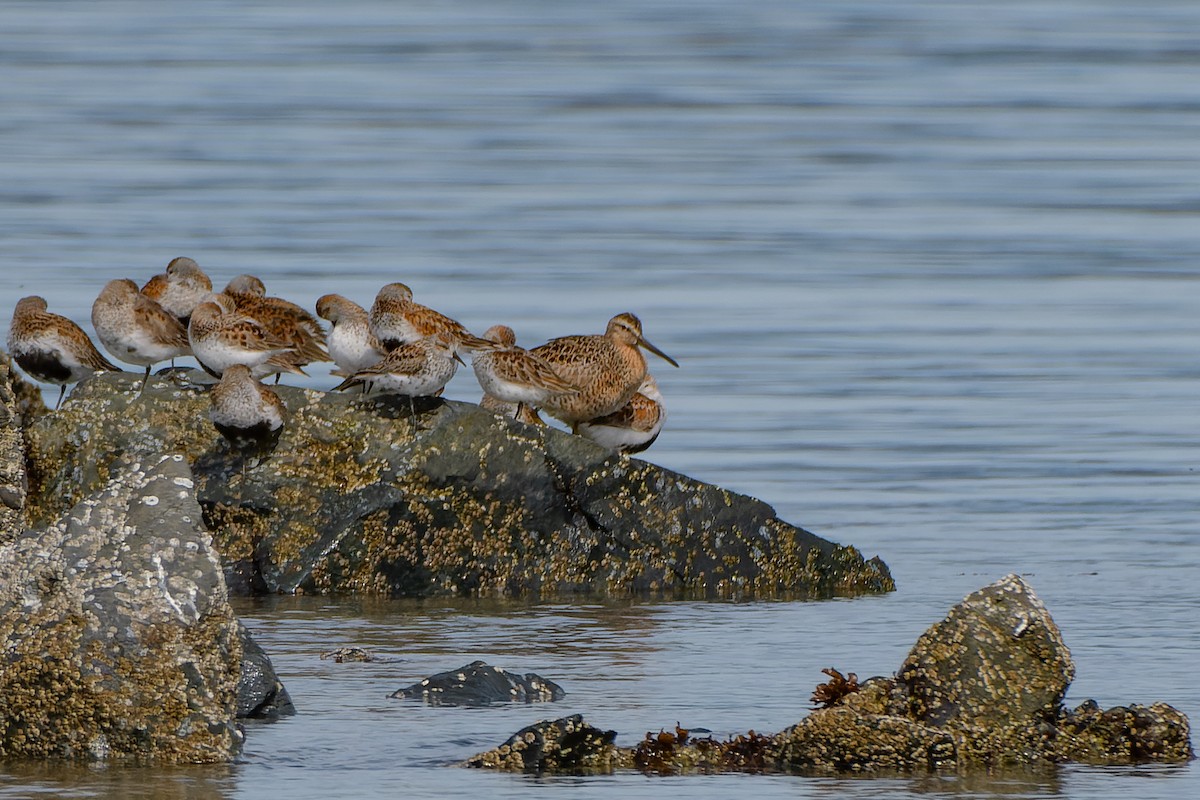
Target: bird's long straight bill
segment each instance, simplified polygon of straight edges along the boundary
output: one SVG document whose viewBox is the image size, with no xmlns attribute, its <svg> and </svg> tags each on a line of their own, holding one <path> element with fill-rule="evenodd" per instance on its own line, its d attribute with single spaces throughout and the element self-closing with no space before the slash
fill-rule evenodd
<svg viewBox="0 0 1200 800">
<path fill-rule="evenodd" d="M 650 342 L 644 338 L 640 338 L 639 341 L 640 345 L 669 363 L 678 368 L 679 364 L 672 358 L 666 354 Z"/>
</svg>

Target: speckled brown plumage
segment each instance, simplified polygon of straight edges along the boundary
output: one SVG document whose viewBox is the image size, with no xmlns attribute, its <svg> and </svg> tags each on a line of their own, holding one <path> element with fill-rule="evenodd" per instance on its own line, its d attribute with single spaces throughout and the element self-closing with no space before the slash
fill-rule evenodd
<svg viewBox="0 0 1200 800">
<path fill-rule="evenodd" d="M 154 276 L 140 289 L 141 293 L 158 303 L 165 311 L 178 319 L 186 327 L 194 309 L 212 290 L 212 284 L 210 279 L 193 259 L 186 257 L 177 257 L 168 264 L 164 272 Z"/>
<path fill-rule="evenodd" d="M 643 337 L 640 320 L 632 313 L 621 313 L 611 319 L 604 334 L 560 337 L 529 351 L 545 360 L 563 378 L 580 388 L 576 394 L 558 395 L 547 399 L 542 406 L 543 410 L 575 428 L 578 424 L 615 412 L 628 402 L 641 384 L 646 374 L 646 362 L 639 348 L 644 347 L 677 367 L 676 362 Z"/>
<path fill-rule="evenodd" d="M 282 298 L 266 295 L 262 281 L 251 275 L 240 275 L 231 280 L 221 294 L 232 300 L 237 312 L 257 321 L 277 339 L 286 343 L 289 352 L 279 357 L 298 369 L 310 363 L 330 361 L 330 354 L 325 350 L 326 335 L 319 321 L 310 313 L 298 305 Z"/>
<path fill-rule="evenodd" d="M 14 310 L 7 341 L 9 353 L 25 372 L 40 382 L 56 384 L 61 386 L 56 409 L 60 406 L 68 384 L 75 383 L 101 371 L 121 372 L 121 368 L 110 362 L 100 353 L 84 331 L 70 319 L 48 311 L 46 302 L 41 296 L 28 296 L 18 301 Z"/>
<path fill-rule="evenodd" d="M 489 349 L 493 345 L 489 341 L 473 335 L 459 322 L 439 312 L 413 301 L 411 288 L 399 282 L 386 285 L 380 289 L 369 313 L 371 329 L 385 348 L 390 350 L 400 345 L 414 342 L 430 336 L 439 336 L 445 339 L 455 348 L 464 350 Z"/>
<path fill-rule="evenodd" d="M 317 315 L 331 323 L 331 329 L 326 339 L 329 354 L 337 366 L 338 374 L 347 376 L 378 363 L 386 354 L 386 350 L 370 330 L 369 317 L 365 309 L 339 294 L 328 294 L 317 299 L 316 306 Z"/>
<path fill-rule="evenodd" d="M 666 418 L 666 412 L 661 394 L 653 377 L 647 374 L 638 390 L 626 404 L 613 413 L 581 423 L 577 427 L 578 433 L 610 449 L 629 454 L 642 452 L 656 441 Z"/>
<path fill-rule="evenodd" d="M 168 313 L 156 302 L 140 293 L 136 283 L 128 279 L 116 279 L 107 283 L 93 304 L 91 314 L 92 323 L 103 346 L 117 359 L 132 364 L 145 367 L 144 388 L 154 364 L 192 353 L 186 329 L 176 317 Z"/>
<path fill-rule="evenodd" d="M 189 327 L 189 337 L 194 355 L 205 370 L 220 377 L 226 369 L 235 364 L 244 364 L 250 367 L 256 379 L 278 372 L 304 373 L 287 356 L 290 349 L 289 343 L 274 336 L 257 320 L 234 311 L 226 311 L 218 302 L 200 303 L 193 313 Z"/>
<path fill-rule="evenodd" d="M 486 397 L 516 405 L 513 415 L 519 415 L 521 406 L 539 406 L 550 397 L 578 392 L 577 387 L 560 377 L 545 360 L 517 345 L 515 334 L 509 326 L 497 325 L 485 332 L 484 338 L 496 344 L 496 349 L 475 351 L 472 358 L 473 370 Z"/>
</svg>

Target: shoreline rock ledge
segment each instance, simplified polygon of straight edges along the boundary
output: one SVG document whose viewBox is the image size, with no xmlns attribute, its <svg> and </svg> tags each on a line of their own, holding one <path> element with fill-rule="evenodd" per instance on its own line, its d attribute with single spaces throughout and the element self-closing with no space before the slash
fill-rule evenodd
<svg viewBox="0 0 1200 800">
<path fill-rule="evenodd" d="M 27 473 L 24 515 L 28 528 L 48 524 L 109 479 L 118 461 L 182 453 L 191 468 L 205 523 L 221 556 L 231 593 L 353 592 L 422 595 L 451 594 L 521 596 L 662 594 L 667 596 L 820 598 L 892 591 L 896 587 L 884 563 L 780 520 L 769 505 L 605 449 L 579 436 L 504 419 L 470 403 L 418 398 L 414 417 L 407 398 L 369 397 L 276 386 L 288 409 L 283 435 L 270 453 L 234 451 L 208 421 L 207 379 L 195 371 L 153 378 L 139 395 L 140 374 L 100 374 L 78 385 L 58 412 L 27 419 L 23 428 Z"/>
</svg>

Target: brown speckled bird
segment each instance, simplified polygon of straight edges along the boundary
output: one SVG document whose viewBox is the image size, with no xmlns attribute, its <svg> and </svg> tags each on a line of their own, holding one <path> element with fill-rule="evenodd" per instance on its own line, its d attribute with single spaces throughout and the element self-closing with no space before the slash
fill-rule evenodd
<svg viewBox="0 0 1200 800">
<path fill-rule="evenodd" d="M 264 449 L 275 445 L 283 428 L 286 406 L 277 393 L 254 378 L 249 367 L 243 364 L 234 364 L 225 369 L 220 381 L 211 391 L 210 419 L 220 434 L 238 449 L 255 448 Z"/>
<path fill-rule="evenodd" d="M 337 366 L 337 374 L 346 377 L 382 361 L 387 351 L 371 331 L 367 312 L 362 307 L 339 294 L 327 294 L 316 300 L 317 315 L 331 323 L 331 329 L 327 337 L 328 352 Z"/>
<path fill-rule="evenodd" d="M 440 336 L 458 350 L 491 349 L 492 343 L 470 333 L 462 324 L 439 312 L 413 301 L 411 288 L 399 282 L 388 284 L 381 288 L 370 310 L 369 318 L 372 331 L 387 350 L 431 336 Z"/>
<path fill-rule="evenodd" d="M 141 293 L 159 304 L 165 311 L 178 319 L 186 329 L 193 309 L 212 291 L 212 282 L 193 258 L 177 257 L 168 264 L 164 272 L 154 276 L 140 289 Z"/>
<path fill-rule="evenodd" d="M 28 296 L 19 300 L 15 306 L 7 340 L 8 352 L 23 370 L 38 381 L 60 385 L 60 392 L 55 408 L 60 408 L 68 384 L 75 383 L 101 371 L 121 372 L 121 368 L 105 359 L 82 329 L 70 319 L 48 311 L 46 302 L 41 296 Z"/>
<path fill-rule="evenodd" d="M 154 364 L 191 353 L 187 330 L 177 318 L 167 312 L 156 302 L 140 293 L 136 283 L 128 279 L 116 279 L 107 283 L 93 304 L 91 314 L 92 323 L 103 346 L 117 359 L 132 364 L 146 367 L 142 387 L 144 391 Z"/>
<path fill-rule="evenodd" d="M 248 365 L 256 378 L 281 372 L 304 373 L 290 358 L 291 344 L 277 338 L 258 321 L 231 309 L 233 302 L 227 299 L 202 302 L 194 311 L 189 326 L 189 338 L 194 356 L 203 368 L 212 375 L 220 377 L 227 368 L 236 364 Z"/>
<path fill-rule="evenodd" d="M 296 304 L 278 297 L 266 296 L 264 283 L 253 275 L 240 275 L 232 279 L 222 292 L 222 296 L 232 299 L 237 312 L 258 322 L 271 333 L 273 337 L 289 344 L 289 353 L 282 357 L 300 370 L 309 363 L 331 361 L 330 355 L 325 349 L 326 335 L 319 321 L 310 313 Z"/>
<path fill-rule="evenodd" d="M 545 360 L 517 345 L 515 334 L 509 326 L 497 325 L 488 329 L 482 337 L 498 345 L 495 349 L 475 351 L 472 358 L 473 369 L 486 398 L 513 405 L 511 416 L 520 419 L 524 418 L 523 408 L 539 407 L 550 397 L 576 393 L 578 388 L 559 376 Z"/>
<path fill-rule="evenodd" d="M 642 452 L 652 445 L 657 439 L 667 415 L 661 394 L 653 377 L 647 375 L 638 390 L 626 404 L 613 413 L 578 424 L 578 433 L 610 449 L 629 454 Z"/>
<path fill-rule="evenodd" d="M 552 416 L 568 424 L 575 432 L 579 424 L 615 412 L 627 403 L 637 391 L 646 375 L 646 361 L 639 348 L 644 347 L 678 368 L 678 363 L 644 338 L 640 321 L 633 313 L 621 313 L 610 319 L 605 334 L 567 336 L 554 339 L 529 351 L 543 359 L 563 378 L 579 388 L 578 393 L 553 396 L 543 402 L 542 409 Z"/>
</svg>

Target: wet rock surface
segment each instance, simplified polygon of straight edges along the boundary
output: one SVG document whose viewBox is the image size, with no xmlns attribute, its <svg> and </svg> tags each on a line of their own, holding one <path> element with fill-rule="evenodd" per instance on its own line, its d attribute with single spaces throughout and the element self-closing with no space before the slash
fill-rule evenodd
<svg viewBox="0 0 1200 800">
<path fill-rule="evenodd" d="M 273 720 L 296 713 L 296 709 L 286 689 L 276 673 L 270 658 L 255 641 L 246 627 L 239 622 L 238 626 L 243 655 L 240 668 L 236 716 L 240 719 Z"/>
<path fill-rule="evenodd" d="M 180 452 L 191 462 L 204 517 L 225 563 L 230 590 L 238 593 L 346 591 L 414 595 L 458 594 L 527 595 L 658 593 L 718 597 L 771 596 L 818 597 L 894 590 L 886 565 L 779 520 L 768 505 L 607 450 L 557 429 L 532 427 L 496 416 L 472 404 L 419 398 L 414 418 L 407 398 L 371 398 L 277 386 L 289 412 L 275 451 L 254 460 L 232 451 L 207 420 L 208 388 L 155 376 L 139 396 L 140 378 L 128 373 L 97 376 L 76 386 L 60 412 L 42 417 L 26 431 L 30 469 L 28 510 L 32 519 L 48 520 L 107 479 L 121 453 Z"/>
<path fill-rule="evenodd" d="M 629 765 L 628 757 L 621 755 L 614 743 L 617 732 L 601 730 L 585 722 L 579 714 L 550 721 L 541 721 L 520 730 L 495 749 L 476 755 L 466 762 L 465 766 L 540 773 L 549 772 L 571 774 L 610 772 L 616 767 Z"/>
<path fill-rule="evenodd" d="M 94 495 L 78 502 L 58 523 L 45 530 L 23 532 L 0 548 L 0 638 L 6 646 L 0 667 L 0 757 L 173 762 L 225 762 L 237 756 L 242 738 L 235 720 L 242 642 L 228 601 L 220 564 L 202 525 L 190 471 L 181 455 L 110 464 L 110 481 Z"/>
<path fill-rule="evenodd" d="M 439 673 L 410 686 L 398 690 L 389 696 L 393 698 L 421 699 L 430 705 L 455 705 L 478 706 L 501 702 L 548 702 L 562 699 L 566 694 L 559 685 L 533 673 L 517 674 L 489 665 L 482 661 L 475 661 L 458 669 Z"/>
<path fill-rule="evenodd" d="M 724 742 L 689 737 L 687 731 L 651 733 L 635 748 L 609 752 L 607 743 L 596 744 L 596 761 L 658 774 L 698 771 L 789 772 L 807 774 L 850 773 L 882 774 L 951 769 L 965 772 L 1001 768 L 1038 768 L 1068 761 L 1108 764 L 1187 761 L 1193 758 L 1188 718 L 1167 703 L 1123 706 L 1103 711 L 1091 700 L 1068 712 L 1061 703 L 1075 670 L 1059 630 L 1030 586 L 1012 574 L 968 596 L 920 637 L 894 677 L 876 677 L 857 685 L 831 669 L 835 691 L 827 683 L 814 697 L 826 697 L 829 706 L 816 710 L 796 725 L 768 738 L 752 732 Z M 469 766 L 525 770 L 521 760 L 507 757 L 520 733 L 500 748 L 470 759 Z"/>
</svg>

